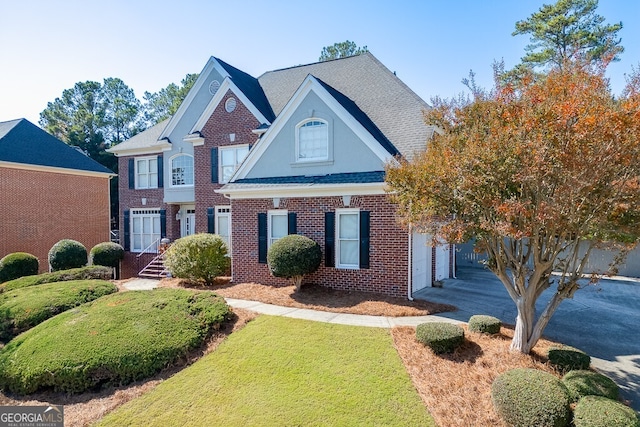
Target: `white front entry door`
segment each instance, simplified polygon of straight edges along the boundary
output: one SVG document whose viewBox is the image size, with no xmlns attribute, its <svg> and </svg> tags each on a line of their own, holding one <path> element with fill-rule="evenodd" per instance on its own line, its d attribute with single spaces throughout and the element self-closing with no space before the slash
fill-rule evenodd
<svg viewBox="0 0 640 427">
<path fill-rule="evenodd" d="M 182 207 L 181 210 L 180 224 L 181 226 L 181 238 L 195 233 L 195 207 Z"/>
</svg>

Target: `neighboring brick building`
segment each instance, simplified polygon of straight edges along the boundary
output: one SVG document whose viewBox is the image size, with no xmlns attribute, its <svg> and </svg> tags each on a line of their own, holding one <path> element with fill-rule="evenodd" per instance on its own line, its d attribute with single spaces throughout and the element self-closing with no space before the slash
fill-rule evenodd
<svg viewBox="0 0 640 427">
<path fill-rule="evenodd" d="M 38 257 L 41 271 L 48 271 L 48 250 L 60 239 L 73 239 L 83 243 L 89 251 L 95 244 L 109 240 L 110 221 L 109 202 L 109 180 L 114 174 L 103 166 L 24 119 L 0 123 L 0 258 L 12 252 L 28 252 Z"/>
<path fill-rule="evenodd" d="M 268 72 L 256 79 L 212 56 L 174 117 L 109 150 L 119 156 L 122 241 L 132 270 L 140 268 L 164 237 L 175 239 L 198 231 L 223 235 L 231 247 L 233 280 L 277 284 L 285 281 L 271 276 L 265 263 L 269 245 L 281 236 L 295 232 L 316 240 L 324 250 L 323 266 L 305 281 L 339 289 L 361 290 L 404 297 L 452 273 L 452 254 L 449 244 L 435 249 L 427 246 L 427 236 L 411 233 L 399 225 L 384 186 L 384 167 L 398 156 L 409 158 L 416 152 L 425 149 L 434 129 L 423 122 L 423 111 L 430 107 L 369 53 L 357 56 Z"/>
</svg>

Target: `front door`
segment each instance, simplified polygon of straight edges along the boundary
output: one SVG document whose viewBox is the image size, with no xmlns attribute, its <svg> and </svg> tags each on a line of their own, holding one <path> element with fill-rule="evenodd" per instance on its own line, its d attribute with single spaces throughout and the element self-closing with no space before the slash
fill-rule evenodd
<svg viewBox="0 0 640 427">
<path fill-rule="evenodd" d="M 195 208 L 191 207 L 186 208 L 182 206 L 181 211 L 181 215 L 180 219 L 181 227 L 181 238 L 195 233 Z"/>
</svg>

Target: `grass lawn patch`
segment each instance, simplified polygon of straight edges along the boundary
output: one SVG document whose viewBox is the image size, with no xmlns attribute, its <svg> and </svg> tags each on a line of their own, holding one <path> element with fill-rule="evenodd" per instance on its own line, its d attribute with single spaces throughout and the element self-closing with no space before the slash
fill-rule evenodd
<svg viewBox="0 0 640 427">
<path fill-rule="evenodd" d="M 21 394 L 28 394 L 45 388 L 68 392 L 78 392 L 97 388 L 103 384 L 126 384 L 136 380 L 146 378 L 187 356 L 190 351 L 202 345 L 207 337 L 225 321 L 231 312 L 224 300 L 212 293 L 173 289 L 160 289 L 152 291 L 139 291 L 121 292 L 103 297 L 55 316 L 13 339 L 0 352 L 0 388 Z"/>
<path fill-rule="evenodd" d="M 13 337 L 62 312 L 105 295 L 117 292 L 117 287 L 109 282 L 101 280 L 80 280 L 78 281 L 58 282 L 18 289 L 0 294 L 0 340 L 7 341 Z"/>
<path fill-rule="evenodd" d="M 394 349 L 389 330 L 330 324 L 281 317 L 261 316 L 230 337 L 215 351 L 161 384 L 156 389 L 125 405 L 103 419 L 100 426 L 230 425 L 291 426 L 335 425 L 356 426 L 435 426 Z"/>
<path fill-rule="evenodd" d="M 46 273 L 43 273 L 38 275 L 26 276 L 0 284 L 0 292 L 5 292 L 21 288 L 49 283 L 76 280 L 81 280 L 98 279 L 107 280 L 112 279 L 113 269 L 109 267 L 91 265 L 83 267 Z"/>
</svg>

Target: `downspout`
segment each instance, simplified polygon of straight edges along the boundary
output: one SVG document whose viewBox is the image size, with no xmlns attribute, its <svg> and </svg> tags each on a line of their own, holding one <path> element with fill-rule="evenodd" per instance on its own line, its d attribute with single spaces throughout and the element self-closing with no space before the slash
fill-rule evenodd
<svg viewBox="0 0 640 427">
<path fill-rule="evenodd" d="M 457 279 L 456 274 L 456 258 L 457 260 L 456 253 L 456 246 L 454 243 L 452 246 L 452 274 L 454 279 Z"/>
<path fill-rule="evenodd" d="M 412 292 L 412 227 L 413 226 L 409 225 L 408 246 L 408 280 L 407 297 L 409 301 L 413 301 Z"/>
</svg>

